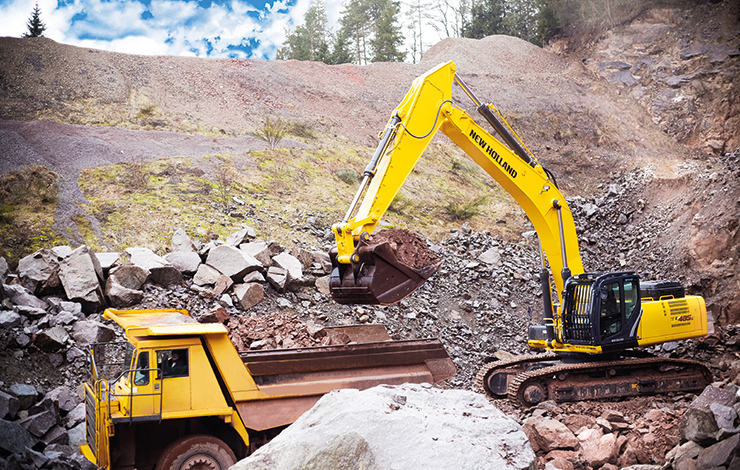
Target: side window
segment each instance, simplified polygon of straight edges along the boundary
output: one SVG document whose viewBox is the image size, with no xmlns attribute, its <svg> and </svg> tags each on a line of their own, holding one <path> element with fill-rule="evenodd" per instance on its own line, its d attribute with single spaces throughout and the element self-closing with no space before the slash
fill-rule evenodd
<svg viewBox="0 0 740 470">
<path fill-rule="evenodd" d="M 134 385 L 140 386 L 147 385 L 149 382 L 150 373 L 148 369 L 149 369 L 149 351 L 139 352 L 136 362 L 136 369 L 134 375 Z"/>
<path fill-rule="evenodd" d="M 624 285 L 624 297 L 626 320 L 629 320 L 632 316 L 637 306 L 639 295 L 639 288 L 637 280 L 626 279 Z"/>
<path fill-rule="evenodd" d="M 158 367 L 162 372 L 164 378 L 177 377 L 184 377 L 189 375 L 188 358 L 188 349 L 174 349 L 172 350 L 167 350 L 157 351 L 157 357 Z"/>
</svg>

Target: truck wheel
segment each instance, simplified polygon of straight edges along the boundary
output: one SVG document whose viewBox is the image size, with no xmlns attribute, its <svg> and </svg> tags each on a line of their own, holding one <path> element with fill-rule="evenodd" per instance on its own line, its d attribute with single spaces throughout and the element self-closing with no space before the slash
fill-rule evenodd
<svg viewBox="0 0 740 470">
<path fill-rule="evenodd" d="M 162 453 L 156 465 L 156 470 L 226 470 L 236 463 L 236 457 L 232 450 L 222 441 L 214 437 L 206 435 L 194 435 L 177 440 L 168 446 Z"/>
</svg>

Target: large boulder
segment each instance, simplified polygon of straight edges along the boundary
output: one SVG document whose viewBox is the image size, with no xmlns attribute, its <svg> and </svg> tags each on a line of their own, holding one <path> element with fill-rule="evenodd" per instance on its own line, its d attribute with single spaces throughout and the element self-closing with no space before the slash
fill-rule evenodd
<svg viewBox="0 0 740 470">
<path fill-rule="evenodd" d="M 716 441 L 720 430 L 712 410 L 712 404 L 718 404 L 727 407 L 732 407 L 735 402 L 735 394 L 733 391 L 710 385 L 694 400 L 684 414 L 680 429 L 682 442 L 693 441 L 705 446 L 712 444 Z"/>
<path fill-rule="evenodd" d="M 234 287 L 234 293 L 239 303 L 245 311 L 258 304 L 264 297 L 264 291 L 262 285 L 258 283 L 247 283 L 243 284 L 239 284 Z"/>
<path fill-rule="evenodd" d="M 181 272 L 191 274 L 196 272 L 201 263 L 201 259 L 199 254 L 195 252 L 175 251 L 165 255 L 164 259 L 170 264 Z"/>
<path fill-rule="evenodd" d="M 273 257 L 273 262 L 275 265 L 288 271 L 292 280 L 300 280 L 303 276 L 303 265 L 299 259 L 287 252 L 283 252 Z"/>
<path fill-rule="evenodd" d="M 115 336 L 115 331 L 110 327 L 94 320 L 77 321 L 73 326 L 71 334 L 73 339 L 80 345 L 89 345 L 95 343 L 102 343 L 111 341 Z"/>
<path fill-rule="evenodd" d="M 332 392 L 322 397 L 316 405 L 269 443 L 231 468 L 235 470 L 276 470 L 299 469 L 310 470 L 336 469 L 393 470 L 490 468 L 499 470 L 528 469 L 536 467 L 535 455 L 521 427 L 488 402 L 483 396 L 468 391 L 435 389 L 428 385 L 407 384 L 399 386 L 380 386 L 362 391 L 347 389 Z"/>
<path fill-rule="evenodd" d="M 36 441 L 28 431 L 16 422 L 12 422 L 0 419 L 0 448 L 6 452 L 12 454 L 18 454 L 22 453 L 27 449 L 29 449 L 35 445 Z"/>
<path fill-rule="evenodd" d="M 197 252 L 197 249 L 194 243 L 182 228 L 178 228 L 173 235 L 171 242 L 171 248 L 172 252 Z"/>
<path fill-rule="evenodd" d="M 4 297 L 10 300 L 13 305 L 33 308 L 41 310 L 45 310 L 49 307 L 48 303 L 36 297 L 24 287 L 16 284 L 12 285 L 6 285 L 2 285 Z"/>
<path fill-rule="evenodd" d="M 226 245 L 222 245 L 213 248 L 209 251 L 206 263 L 220 272 L 230 277 L 236 282 L 241 281 L 246 274 L 262 268 L 262 264 L 252 256 L 245 252 L 232 246 Z"/>
<path fill-rule="evenodd" d="M 149 271 L 141 266 L 130 264 L 116 267 L 112 269 L 106 282 L 105 293 L 110 303 L 114 307 L 126 307 L 138 304 L 143 299 L 144 293 L 139 290 L 149 276 Z"/>
<path fill-rule="evenodd" d="M 193 278 L 193 283 L 199 286 L 210 285 L 214 285 L 219 279 L 222 274 L 215 268 L 206 264 L 201 264 L 198 268 Z"/>
<path fill-rule="evenodd" d="M 129 256 L 131 263 L 144 269 L 149 271 L 148 281 L 165 286 L 169 286 L 182 283 L 182 273 L 163 258 L 156 254 L 148 248 L 135 247 L 125 249 L 125 253 Z"/>
<path fill-rule="evenodd" d="M 61 290 L 61 283 L 59 277 L 59 257 L 50 249 L 44 248 L 19 260 L 18 267 L 18 274 L 23 284 L 32 292 L 37 295 L 47 295 Z"/>
<path fill-rule="evenodd" d="M 244 226 L 243 228 L 236 232 L 232 234 L 225 240 L 225 244 L 233 247 L 237 247 L 242 244 L 249 242 L 250 239 L 256 238 L 256 232 L 253 228 L 248 226 Z"/>
<path fill-rule="evenodd" d="M 528 419 L 524 422 L 523 429 L 529 439 L 532 446 L 535 451 L 549 452 L 558 449 L 575 449 L 578 444 L 578 440 L 566 425 L 554 419 L 541 417 L 533 417 Z"/>
<path fill-rule="evenodd" d="M 249 254 L 262 263 L 263 267 L 268 267 L 271 265 L 271 261 L 272 253 L 269 246 L 267 242 L 261 241 L 255 241 L 248 243 L 244 243 L 239 246 L 239 249 Z"/>
<path fill-rule="evenodd" d="M 64 327 L 58 325 L 51 328 L 41 331 L 34 336 L 34 344 L 41 350 L 49 353 L 58 351 L 64 347 L 69 339 L 69 335 Z"/>
<path fill-rule="evenodd" d="M 68 299 L 81 303 L 84 311 L 89 314 L 99 310 L 106 306 L 102 285 L 103 273 L 97 258 L 87 246 L 83 245 L 75 250 L 60 263 L 59 276 Z"/>
</svg>

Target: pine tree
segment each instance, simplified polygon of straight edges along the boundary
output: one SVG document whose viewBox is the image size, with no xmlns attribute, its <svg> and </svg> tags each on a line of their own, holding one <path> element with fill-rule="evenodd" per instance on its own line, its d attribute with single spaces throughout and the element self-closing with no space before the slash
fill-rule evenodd
<svg viewBox="0 0 740 470">
<path fill-rule="evenodd" d="M 399 50 L 403 43 L 403 37 L 401 33 L 401 29 L 398 23 L 398 15 L 400 11 L 400 3 L 386 0 L 382 6 L 375 21 L 375 36 L 370 44 L 374 51 L 373 62 L 400 62 L 405 59 L 406 53 Z"/>
<path fill-rule="evenodd" d="M 277 52 L 277 59 L 282 60 L 290 59 L 320 61 L 326 61 L 329 55 L 328 48 L 327 14 L 323 2 L 317 0 L 309 9 L 304 16 L 304 25 L 298 27 L 292 32 L 286 31 L 286 39 L 281 48 Z"/>
<path fill-rule="evenodd" d="M 27 24 L 28 32 L 24 34 L 24 37 L 41 37 L 46 29 L 45 24 L 41 21 L 40 16 L 40 10 L 37 2 L 32 13 L 32 15 Z"/>
</svg>

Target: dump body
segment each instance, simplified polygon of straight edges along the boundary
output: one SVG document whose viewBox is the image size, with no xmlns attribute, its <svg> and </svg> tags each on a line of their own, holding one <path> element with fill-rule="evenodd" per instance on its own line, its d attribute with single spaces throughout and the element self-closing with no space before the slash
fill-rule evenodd
<svg viewBox="0 0 740 470">
<path fill-rule="evenodd" d="M 438 382 L 454 375 L 455 367 L 438 339 L 391 341 L 381 324 L 339 328 L 352 342 L 346 345 L 277 350 L 238 352 L 229 339 L 227 329 L 221 324 L 199 324 L 182 310 L 154 310 L 126 311 L 106 310 L 106 315 L 125 329 L 128 342 L 122 371 L 112 380 L 101 377 L 100 348 L 93 348 L 93 372 L 90 382 L 86 384 L 87 442 L 82 448 L 83 455 L 101 468 L 116 469 L 179 468 L 169 465 L 179 451 L 177 445 L 195 437 L 201 445 L 210 435 L 237 458 L 245 457 L 258 445 L 266 441 L 313 406 L 322 395 L 336 389 L 351 388 L 363 389 L 382 384 Z"/>
</svg>

